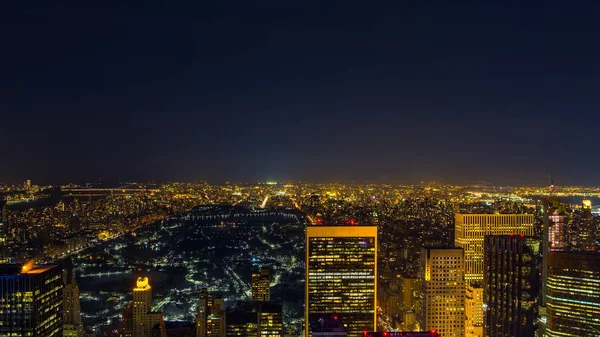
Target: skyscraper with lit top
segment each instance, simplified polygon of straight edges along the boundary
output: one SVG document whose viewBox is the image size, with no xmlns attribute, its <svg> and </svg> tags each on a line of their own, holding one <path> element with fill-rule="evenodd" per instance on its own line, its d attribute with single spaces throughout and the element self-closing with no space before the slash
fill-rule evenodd
<svg viewBox="0 0 600 337">
<path fill-rule="evenodd" d="M 309 225 L 306 229 L 306 302 L 305 322 L 310 323 L 315 315 L 320 316 L 326 314 L 338 316 L 345 324 L 349 336 L 360 337 L 364 331 L 374 331 L 376 326 L 377 252 L 377 226 L 357 225 Z M 306 328 L 306 335 L 311 336 L 311 328 Z"/>
<path fill-rule="evenodd" d="M 437 331 L 441 335 L 447 337 L 465 337 L 465 304 L 464 253 L 462 248 L 438 246 L 422 247 L 421 254 L 421 270 L 423 303 L 419 315 L 419 321 L 422 329 Z"/>
<path fill-rule="evenodd" d="M 123 319 L 124 325 L 123 335 L 134 337 L 151 337 L 153 328 L 158 324 L 158 334 L 162 337 L 166 337 L 166 330 L 161 312 L 152 312 L 152 292 L 148 277 L 137 277 L 136 285 L 133 289 L 133 300 L 131 304 L 124 309 Z"/>
</svg>

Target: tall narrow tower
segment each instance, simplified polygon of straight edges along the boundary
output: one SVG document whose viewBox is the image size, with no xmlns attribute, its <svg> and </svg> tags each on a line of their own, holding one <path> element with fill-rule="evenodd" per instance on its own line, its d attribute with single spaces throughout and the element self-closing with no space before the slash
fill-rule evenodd
<svg viewBox="0 0 600 337">
<path fill-rule="evenodd" d="M 63 293 L 63 337 L 83 337 L 83 326 L 81 318 L 79 292 L 79 288 L 72 270 L 65 269 L 63 272 L 63 280 L 64 284 Z"/>
<path fill-rule="evenodd" d="M 535 324 L 538 315 L 537 308 L 537 302 L 539 295 L 539 279 L 540 241 L 532 237 L 513 236 L 487 236 L 485 243 L 485 263 L 486 269 L 484 277 L 485 293 L 485 301 L 487 309 L 485 329 L 487 337 L 499 337 L 510 336 L 519 337 L 534 336 Z"/>
<path fill-rule="evenodd" d="M 149 324 L 147 317 L 150 312 L 151 312 L 152 298 L 151 286 L 147 277 L 141 277 L 137 279 L 136 286 L 133 290 L 133 306 L 132 310 L 133 316 L 133 337 L 142 336 L 149 336 L 150 329 L 153 328 Z"/>
<path fill-rule="evenodd" d="M 123 310 L 123 321 L 124 325 L 123 336 L 130 337 L 146 337 L 157 336 L 166 337 L 166 330 L 161 312 L 152 312 L 152 298 L 151 287 L 147 277 L 138 277 L 136 285 L 133 289 L 133 300 L 131 304 Z"/>
<path fill-rule="evenodd" d="M 423 247 L 421 251 L 421 281 L 423 301 L 419 318 L 422 328 L 435 330 L 441 335 L 447 337 L 465 337 L 465 302 L 464 253 L 462 248 L 452 247 Z"/>
<path fill-rule="evenodd" d="M 196 337 L 225 337 L 225 316 L 224 303 L 222 297 L 218 296 L 209 295 L 208 291 L 205 287 L 200 290 L 199 303 L 196 318 Z"/>
</svg>

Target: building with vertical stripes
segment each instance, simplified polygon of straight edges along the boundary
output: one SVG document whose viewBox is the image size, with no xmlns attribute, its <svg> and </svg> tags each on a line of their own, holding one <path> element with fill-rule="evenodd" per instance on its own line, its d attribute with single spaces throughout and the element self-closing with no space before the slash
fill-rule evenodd
<svg viewBox="0 0 600 337">
<path fill-rule="evenodd" d="M 487 235 L 511 235 L 509 234 L 530 236 L 534 235 L 534 218 L 533 214 L 455 214 L 455 245 L 464 249 L 465 257 L 465 281 L 470 284 L 473 281 L 482 282 L 484 271 L 484 237 Z"/>
<path fill-rule="evenodd" d="M 377 226 L 349 225 L 309 225 L 306 229 L 306 277 L 305 322 L 310 323 L 315 315 L 321 316 L 325 314 L 336 315 L 344 322 L 349 336 L 358 337 L 362 336 L 363 331 L 374 331 L 376 327 L 377 289 Z M 311 328 L 306 328 L 306 336 L 311 336 Z"/>
</svg>

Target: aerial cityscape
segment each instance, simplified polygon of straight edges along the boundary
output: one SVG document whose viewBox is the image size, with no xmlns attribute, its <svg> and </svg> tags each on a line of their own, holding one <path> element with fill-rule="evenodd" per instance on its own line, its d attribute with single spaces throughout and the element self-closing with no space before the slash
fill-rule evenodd
<svg viewBox="0 0 600 337">
<path fill-rule="evenodd" d="M 80 336 L 84 333 L 107 336 L 150 336 L 154 329 L 179 335 L 203 336 L 299 336 L 311 333 L 312 320 L 339 317 L 348 336 L 360 336 L 364 332 L 436 331 L 443 336 L 484 336 L 498 336 L 510 331 L 525 336 L 547 327 L 547 336 L 560 336 L 563 328 L 592 332 L 599 328 L 598 252 L 600 248 L 600 188 L 568 186 L 525 187 L 423 183 L 413 185 L 268 182 L 211 184 L 205 183 L 163 183 L 124 182 L 113 184 L 97 181 L 90 183 L 40 186 L 29 180 L 22 183 L 2 186 L 2 258 L 6 266 L 63 266 L 65 275 L 63 322 L 65 335 Z M 549 214 L 548 253 L 547 280 L 542 283 L 544 214 Z M 276 327 L 267 333 L 254 312 L 275 314 Z M 569 285 L 569 268 L 582 258 L 580 280 Z M 346 261 L 343 274 L 337 274 L 334 261 Z M 562 293 L 566 281 L 569 288 L 582 287 L 580 293 Z M 544 308 L 542 287 L 547 287 L 547 302 Z M 68 285 L 78 294 L 67 299 Z M 352 301 L 357 300 L 357 310 L 348 311 Z M 564 310 L 574 313 L 570 318 L 559 314 Z M 347 278 L 362 280 L 358 283 L 344 283 Z M 146 323 L 137 331 L 138 320 Z M 571 305 L 575 300 L 589 305 Z M 138 304 L 143 310 L 140 315 L 135 309 Z M 352 293 L 369 295 L 363 298 Z"/>
<path fill-rule="evenodd" d="M 0 12 L 0 145 L 0 337 L 600 337 L 600 189 L 598 148 L 600 56 L 600 2 L 414 1 L 118 1 L 30 0 L 7 2 Z"/>
</svg>

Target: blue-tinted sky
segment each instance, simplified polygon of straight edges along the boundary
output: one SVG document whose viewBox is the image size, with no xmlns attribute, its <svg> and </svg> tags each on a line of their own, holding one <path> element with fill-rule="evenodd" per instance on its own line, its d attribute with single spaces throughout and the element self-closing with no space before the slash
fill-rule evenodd
<svg viewBox="0 0 600 337">
<path fill-rule="evenodd" d="M 89 180 L 250 180 L 281 179 L 323 181 L 383 181 L 416 182 L 430 180 L 449 182 L 484 180 L 499 183 L 545 185 L 547 169 L 551 169 L 557 184 L 597 184 L 600 107 L 600 6 L 569 2 L 472 1 L 453 5 L 451 1 L 391 1 L 384 3 L 357 1 L 143 1 L 138 4 L 108 4 L 104 2 L 14 1 L 0 13 L 0 144 L 0 181 L 8 182 L 25 179 L 47 183 Z"/>
</svg>

